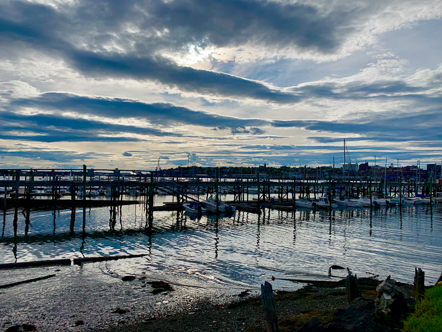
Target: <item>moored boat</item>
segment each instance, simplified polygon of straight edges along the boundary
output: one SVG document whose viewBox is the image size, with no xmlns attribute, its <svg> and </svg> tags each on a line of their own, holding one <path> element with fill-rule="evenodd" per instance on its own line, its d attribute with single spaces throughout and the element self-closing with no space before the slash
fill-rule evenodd
<svg viewBox="0 0 442 332">
<path fill-rule="evenodd" d="M 201 202 L 203 208 L 205 208 L 207 212 L 221 213 L 228 212 L 233 212 L 237 209 L 235 207 L 227 204 L 218 199 L 218 203 L 216 198 L 212 195 L 207 199 Z"/>
<path fill-rule="evenodd" d="M 300 200 L 296 200 L 295 205 L 300 208 L 313 208 L 315 207 L 313 203 L 313 202 L 310 201 L 306 199 L 298 199 Z"/>
<path fill-rule="evenodd" d="M 323 209 L 338 208 L 338 204 L 334 203 L 331 203 L 328 198 L 329 197 L 323 196 L 318 198 L 320 199 L 314 203 L 317 207 Z"/>
<path fill-rule="evenodd" d="M 194 201 L 190 201 L 190 202 L 183 203 L 183 206 L 186 212 L 192 213 L 196 213 L 195 214 L 204 212 L 202 207 L 198 202 Z"/>
</svg>

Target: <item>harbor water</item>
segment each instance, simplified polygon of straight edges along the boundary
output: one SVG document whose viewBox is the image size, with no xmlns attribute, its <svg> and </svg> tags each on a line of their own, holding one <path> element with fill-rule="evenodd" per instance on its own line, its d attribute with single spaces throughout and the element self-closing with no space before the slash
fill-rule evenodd
<svg viewBox="0 0 442 332">
<path fill-rule="evenodd" d="M 258 295 L 261 284 L 268 280 L 277 290 L 296 290 L 304 285 L 292 280 L 334 280 L 346 275 L 346 270 L 332 270 L 332 276 L 328 275 L 330 265 L 338 265 L 349 269 L 359 277 L 375 277 L 382 279 L 389 275 L 398 282 L 413 283 L 415 266 L 424 270 L 427 285 L 434 284 L 442 271 L 442 205 L 405 206 L 373 209 L 363 208 L 337 209 L 331 212 L 298 209 L 294 212 L 264 209 L 262 214 L 237 211 L 232 215 L 192 215 L 185 212 L 154 211 L 153 229 L 149 229 L 144 204 L 126 206 L 44 211 L 32 211 L 29 216 L 22 210 L 8 210 L 3 216 L 0 243 L 0 263 L 9 263 L 85 257 L 105 257 L 119 255 L 146 255 L 142 257 L 86 264 L 79 266 L 9 269 L 0 271 L 1 281 L 5 284 L 54 273 L 55 277 L 47 280 L 1 290 L 3 300 L 0 311 L 3 315 L 3 324 L 33 322 L 50 330 L 55 325 L 73 326 L 80 315 L 90 328 L 118 322 L 109 312 L 118 307 L 129 306 L 134 320 L 151 315 L 189 307 L 204 299 L 215 303 L 230 300 L 245 289 Z M 152 294 L 140 280 L 165 281 L 174 286 L 175 291 L 160 296 Z M 155 206 L 173 198 L 165 196 L 157 196 Z M 138 278 L 132 282 L 121 282 L 122 278 L 129 275 Z"/>
</svg>

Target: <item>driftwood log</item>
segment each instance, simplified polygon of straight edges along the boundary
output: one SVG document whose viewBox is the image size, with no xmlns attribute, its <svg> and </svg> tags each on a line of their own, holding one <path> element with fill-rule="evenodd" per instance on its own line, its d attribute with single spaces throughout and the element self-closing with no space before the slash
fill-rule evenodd
<svg viewBox="0 0 442 332">
<path fill-rule="evenodd" d="M 267 327 L 267 332 L 279 332 L 278 325 L 278 318 L 277 314 L 275 301 L 271 284 L 266 281 L 263 286 L 261 283 L 261 296 L 264 308 L 264 318 L 266 319 Z"/>
<path fill-rule="evenodd" d="M 89 262 L 97 262 L 113 260 L 132 258 L 141 257 L 148 255 L 146 254 L 137 254 L 135 255 L 122 255 L 93 257 L 89 257 L 70 259 L 65 259 L 47 260 L 26 262 L 10 263 L 0 264 L 0 270 L 5 269 L 23 268 L 32 267 L 48 266 L 69 265 L 73 264 L 78 265 Z"/>
<path fill-rule="evenodd" d="M 0 289 L 7 288 L 23 284 L 28 283 L 29 283 L 46 279 L 51 278 L 57 275 L 53 274 L 52 274 L 46 276 L 35 278 L 13 283 L 2 285 L 0 285 Z"/>
</svg>

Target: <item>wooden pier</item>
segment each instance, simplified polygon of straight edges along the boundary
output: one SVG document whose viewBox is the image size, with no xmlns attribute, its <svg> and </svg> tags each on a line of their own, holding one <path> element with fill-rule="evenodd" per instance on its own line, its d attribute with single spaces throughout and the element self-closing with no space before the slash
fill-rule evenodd
<svg viewBox="0 0 442 332">
<path fill-rule="evenodd" d="M 82 170 L 54 169 L 50 170 L 40 169 L 0 169 L 0 208 L 5 209 L 13 207 L 32 207 L 109 206 L 144 203 L 150 214 L 155 210 L 178 210 L 184 201 L 192 200 L 199 201 L 201 196 L 206 198 L 210 195 L 220 193 L 228 193 L 234 196 L 230 203 L 245 211 L 260 211 L 261 206 L 271 205 L 282 210 L 294 208 L 296 199 L 301 198 L 316 200 L 320 197 L 331 193 L 331 197 L 360 197 L 386 191 L 392 196 L 413 196 L 417 193 L 434 197 L 441 193 L 441 185 L 431 181 L 407 183 L 401 180 L 391 181 L 384 179 L 347 179 L 346 181 L 330 179 L 303 180 L 297 179 L 260 177 L 259 173 L 254 176 L 219 176 L 219 172 L 212 174 L 198 174 L 198 176 L 186 176 L 166 177 L 155 171 L 111 170 L 100 170 L 88 169 L 84 165 Z M 174 205 L 153 207 L 153 196 L 158 193 L 173 195 L 177 199 Z M 90 194 L 99 190 L 106 191 L 109 197 L 103 200 L 87 199 Z M 122 200 L 123 194 L 143 196 L 145 200 Z M 63 191 L 63 197 L 59 197 Z"/>
</svg>

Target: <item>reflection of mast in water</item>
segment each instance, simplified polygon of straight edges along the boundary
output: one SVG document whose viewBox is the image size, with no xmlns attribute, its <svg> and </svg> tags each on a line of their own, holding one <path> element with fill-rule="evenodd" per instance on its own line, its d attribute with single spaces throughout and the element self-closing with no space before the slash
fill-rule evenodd
<svg viewBox="0 0 442 332">
<path fill-rule="evenodd" d="M 14 236 L 15 237 L 17 237 L 18 219 L 18 207 L 15 207 L 14 217 L 13 220 Z"/>
<path fill-rule="evenodd" d="M 370 222 L 369 226 L 370 226 L 369 235 L 371 238 L 372 234 L 372 225 L 373 215 L 373 211 L 374 210 L 370 209 Z"/>
<path fill-rule="evenodd" d="M 259 252 L 260 238 L 260 219 L 261 215 L 259 214 L 258 213 L 257 230 L 257 241 L 255 253 L 257 253 Z M 257 266 L 258 264 L 258 259 L 259 255 L 254 255 L 256 263 Z"/>
<path fill-rule="evenodd" d="M 219 215 L 217 212 L 215 222 L 215 259 L 218 259 L 218 245 L 219 243 L 218 228 Z"/>
<path fill-rule="evenodd" d="M 430 231 L 432 234 L 433 230 L 433 213 L 432 204 L 430 204 Z"/>
<path fill-rule="evenodd" d="M 29 206 L 22 212 L 24 212 L 25 220 L 25 235 L 28 235 L 30 223 L 30 208 Z"/>
<path fill-rule="evenodd" d="M 54 205 L 53 216 L 53 235 L 55 235 L 56 231 L 56 210 Z"/>
<path fill-rule="evenodd" d="M 13 252 L 15 260 L 16 263 L 17 261 L 17 244 L 18 240 L 17 237 L 18 219 L 18 207 L 15 207 L 14 217 L 13 221 L 14 233 L 14 241 Z"/>
<path fill-rule="evenodd" d="M 110 231 L 115 231 L 116 219 L 116 207 L 115 205 L 111 205 L 109 211 L 110 211 L 110 215 L 109 224 Z"/>
<path fill-rule="evenodd" d="M 80 253 L 81 253 L 84 258 L 84 248 L 86 241 L 85 242 L 86 236 L 86 208 L 87 207 L 83 206 L 83 216 L 82 233 L 82 243 L 80 249 Z"/>
<path fill-rule="evenodd" d="M 3 212 L 3 226 L 2 233 L 2 237 L 4 237 L 6 222 L 6 209 L 4 209 Z"/>
<path fill-rule="evenodd" d="M 76 210 L 75 204 L 74 204 L 71 209 L 71 215 L 70 228 L 70 232 L 71 236 L 74 235 L 75 224 Z"/>
<path fill-rule="evenodd" d="M 296 243 L 296 235 L 297 231 L 296 218 L 296 214 L 294 210 L 293 215 L 293 244 L 295 247 Z"/>
</svg>

